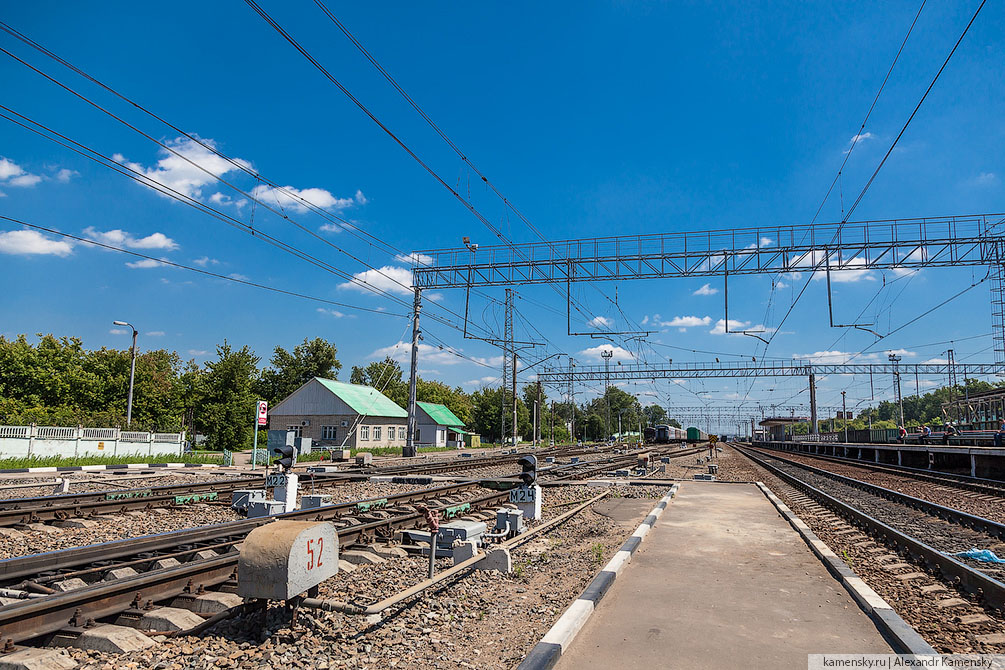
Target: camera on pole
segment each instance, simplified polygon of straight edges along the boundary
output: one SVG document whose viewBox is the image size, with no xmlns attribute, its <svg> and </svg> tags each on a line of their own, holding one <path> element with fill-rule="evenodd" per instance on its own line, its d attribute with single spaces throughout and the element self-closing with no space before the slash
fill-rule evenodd
<svg viewBox="0 0 1005 670">
<path fill-rule="evenodd" d="M 518 463 L 521 467 L 522 471 L 519 476 L 524 485 L 529 486 L 534 485 L 537 480 L 537 458 L 533 455 L 528 455 L 519 459 Z"/>
</svg>

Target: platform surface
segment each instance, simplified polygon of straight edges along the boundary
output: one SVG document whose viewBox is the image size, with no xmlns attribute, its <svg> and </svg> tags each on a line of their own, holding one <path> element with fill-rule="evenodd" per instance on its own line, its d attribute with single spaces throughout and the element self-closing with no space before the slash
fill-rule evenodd
<svg viewBox="0 0 1005 670">
<path fill-rule="evenodd" d="M 868 616 L 858 606 L 755 485 L 684 482 L 674 500 L 557 665 L 560 670 L 631 668 L 788 668 L 805 670 L 809 653 L 894 653 Z"/>
</svg>

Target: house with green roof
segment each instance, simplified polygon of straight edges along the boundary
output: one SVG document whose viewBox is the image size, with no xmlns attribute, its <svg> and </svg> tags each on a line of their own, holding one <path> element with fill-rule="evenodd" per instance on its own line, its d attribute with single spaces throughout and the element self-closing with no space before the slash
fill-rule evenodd
<svg viewBox="0 0 1005 670">
<path fill-rule="evenodd" d="M 421 446 L 452 447 L 464 447 L 464 436 L 468 433 L 464 429 L 464 424 L 446 405 L 424 402 L 417 402 L 416 431 L 415 443 Z"/>
<path fill-rule="evenodd" d="M 312 438 L 316 447 L 372 448 L 405 446 L 408 412 L 373 387 L 315 377 L 270 409 L 269 420 L 271 429 L 294 431 L 298 436 Z"/>
</svg>

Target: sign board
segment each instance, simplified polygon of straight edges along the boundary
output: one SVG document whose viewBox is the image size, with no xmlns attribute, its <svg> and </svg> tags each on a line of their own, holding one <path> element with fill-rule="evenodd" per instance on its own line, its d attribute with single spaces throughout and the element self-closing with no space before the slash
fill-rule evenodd
<svg viewBox="0 0 1005 670">
<path fill-rule="evenodd" d="M 536 501 L 536 497 L 537 487 L 520 486 L 509 491 L 509 502 L 514 503 L 532 503 Z"/>
<path fill-rule="evenodd" d="M 716 444 L 718 440 L 718 436 L 713 434 L 708 436 L 710 445 L 714 445 Z"/>
<path fill-rule="evenodd" d="M 263 426 L 267 424 L 268 410 L 268 406 L 266 401 L 258 401 L 257 404 L 256 416 L 257 418 L 257 423 L 259 426 Z"/>
<path fill-rule="evenodd" d="M 266 488 L 273 488 L 278 487 L 283 488 L 287 487 L 288 480 L 287 475 L 280 473 L 270 473 L 266 479 Z"/>
</svg>

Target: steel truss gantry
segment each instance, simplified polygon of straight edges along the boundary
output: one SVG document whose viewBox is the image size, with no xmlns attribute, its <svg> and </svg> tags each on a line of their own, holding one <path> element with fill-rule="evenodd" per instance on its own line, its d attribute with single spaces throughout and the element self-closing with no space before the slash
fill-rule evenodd
<svg viewBox="0 0 1005 670">
<path fill-rule="evenodd" d="M 424 289 L 468 288 L 548 283 L 805 272 L 829 268 L 832 272 L 845 270 L 896 269 L 1000 264 L 1005 258 L 1005 214 L 979 215 L 754 228 L 613 237 L 425 251 L 413 255 L 423 262 L 412 269 L 416 287 Z"/>
<path fill-rule="evenodd" d="M 643 365 L 635 364 L 610 366 L 610 381 L 649 381 L 659 379 L 722 378 L 778 377 L 808 377 L 812 375 L 892 375 L 896 370 L 901 374 L 936 375 L 947 376 L 950 372 L 951 365 L 939 363 L 908 364 L 870 363 L 822 364 L 804 361 L 770 363 L 736 362 L 711 363 L 693 362 L 662 365 Z M 580 382 L 601 381 L 608 377 L 604 365 L 583 366 L 578 364 L 573 370 L 547 367 L 538 373 L 538 378 L 542 383 L 567 384 L 573 379 Z M 966 376 L 996 375 L 1005 373 L 1005 363 L 969 364 L 958 363 L 954 365 L 956 373 Z"/>
</svg>

